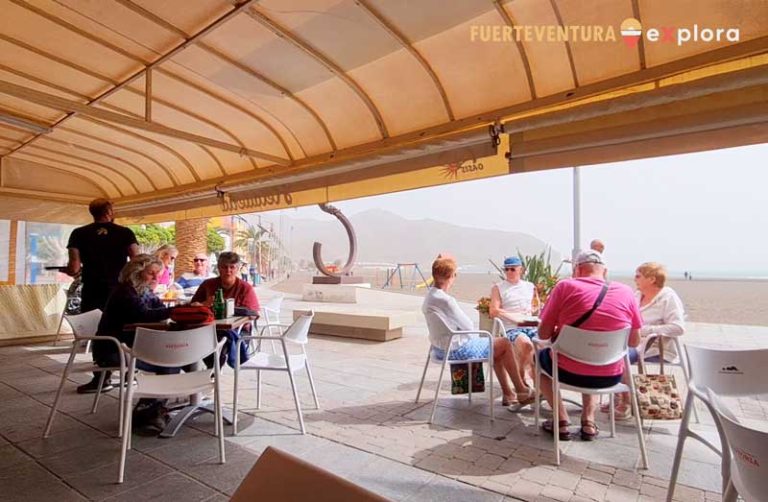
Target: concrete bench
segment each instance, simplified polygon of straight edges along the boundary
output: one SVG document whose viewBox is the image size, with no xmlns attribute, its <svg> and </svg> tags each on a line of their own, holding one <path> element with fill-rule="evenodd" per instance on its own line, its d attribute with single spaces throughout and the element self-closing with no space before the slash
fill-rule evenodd
<svg viewBox="0 0 768 502">
<path fill-rule="evenodd" d="M 340 307 L 335 308 L 322 306 L 315 309 L 315 316 L 310 328 L 310 334 L 336 336 L 363 339 L 375 341 L 388 341 L 402 337 L 402 332 L 405 325 L 417 323 L 420 312 L 407 310 L 380 310 L 372 309 L 358 310 Z M 309 310 L 293 310 L 293 320 L 300 316 L 309 313 Z"/>
</svg>

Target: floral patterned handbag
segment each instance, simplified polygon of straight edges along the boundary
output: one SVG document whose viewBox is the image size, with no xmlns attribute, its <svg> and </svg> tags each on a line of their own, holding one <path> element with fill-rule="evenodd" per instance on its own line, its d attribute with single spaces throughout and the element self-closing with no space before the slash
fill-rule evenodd
<svg viewBox="0 0 768 502">
<path fill-rule="evenodd" d="M 450 364 L 452 385 L 451 390 L 451 394 L 464 394 L 468 393 L 469 385 L 469 378 L 468 363 Z M 471 363 L 472 373 L 472 392 L 479 392 L 481 393 L 485 391 L 485 381 L 483 367 L 483 363 Z"/>
<path fill-rule="evenodd" d="M 679 420 L 682 416 L 682 409 L 680 393 L 677 389 L 676 381 L 674 375 L 654 374 L 633 374 L 634 382 L 641 418 L 646 419 L 669 420 Z"/>
</svg>

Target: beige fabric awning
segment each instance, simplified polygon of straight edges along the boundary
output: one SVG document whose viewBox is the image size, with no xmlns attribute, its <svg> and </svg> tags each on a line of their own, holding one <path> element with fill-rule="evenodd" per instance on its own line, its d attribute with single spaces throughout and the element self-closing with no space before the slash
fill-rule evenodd
<svg viewBox="0 0 768 502">
<path fill-rule="evenodd" d="M 291 205 L 361 196 L 513 172 L 610 161 L 766 141 L 766 92 L 768 69 L 768 8 L 763 0 L 680 1 L 628 0 L 249 0 L 102 0 L 0 0 L 0 218 L 78 223 L 88 220 L 85 203 L 97 195 L 114 199 L 119 215 L 138 221 L 220 214 L 239 209 L 226 201 L 286 199 L 285 194 L 314 193 L 313 197 L 291 196 Z M 510 137 L 497 150 L 487 129 L 503 123 Z M 432 176 L 429 171 L 458 165 L 465 176 Z M 483 171 L 471 167 L 492 156 L 494 168 Z M 271 209 L 276 205 L 251 203 L 245 211 Z M 509 167 L 499 169 L 509 152 Z"/>
</svg>

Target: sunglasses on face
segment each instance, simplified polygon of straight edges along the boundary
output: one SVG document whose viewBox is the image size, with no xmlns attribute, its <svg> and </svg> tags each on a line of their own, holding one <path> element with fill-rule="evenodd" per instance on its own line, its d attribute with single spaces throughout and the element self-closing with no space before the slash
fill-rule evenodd
<svg viewBox="0 0 768 502">
<path fill-rule="evenodd" d="M 204 262 L 208 260 L 204 259 L 198 259 L 196 258 L 192 261 L 197 262 Z"/>
<path fill-rule="evenodd" d="M 508 267 L 503 270 L 507 271 L 514 271 L 518 270 L 518 267 Z"/>
</svg>

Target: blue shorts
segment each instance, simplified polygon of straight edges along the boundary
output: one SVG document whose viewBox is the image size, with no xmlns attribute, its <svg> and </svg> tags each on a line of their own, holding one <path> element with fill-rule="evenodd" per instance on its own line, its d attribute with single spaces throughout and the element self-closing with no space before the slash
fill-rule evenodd
<svg viewBox="0 0 768 502">
<path fill-rule="evenodd" d="M 524 335 L 531 339 L 538 335 L 538 328 L 534 327 L 516 327 L 506 330 L 506 335 L 510 342 L 514 343 L 516 339 L 520 335 Z"/>
<path fill-rule="evenodd" d="M 488 358 L 490 350 L 490 340 L 487 338 L 472 338 L 456 349 L 451 351 L 448 355 L 449 361 L 457 361 L 473 359 Z M 432 356 L 438 360 L 443 360 L 445 356 L 445 350 L 432 346 Z"/>
<path fill-rule="evenodd" d="M 561 368 L 558 368 L 558 378 L 560 382 L 570 385 L 595 389 L 611 387 L 621 382 L 622 375 L 608 376 L 596 376 L 584 375 L 572 373 Z M 539 355 L 540 367 L 548 376 L 552 377 L 552 361 L 550 349 L 544 349 L 539 351 Z"/>
</svg>

